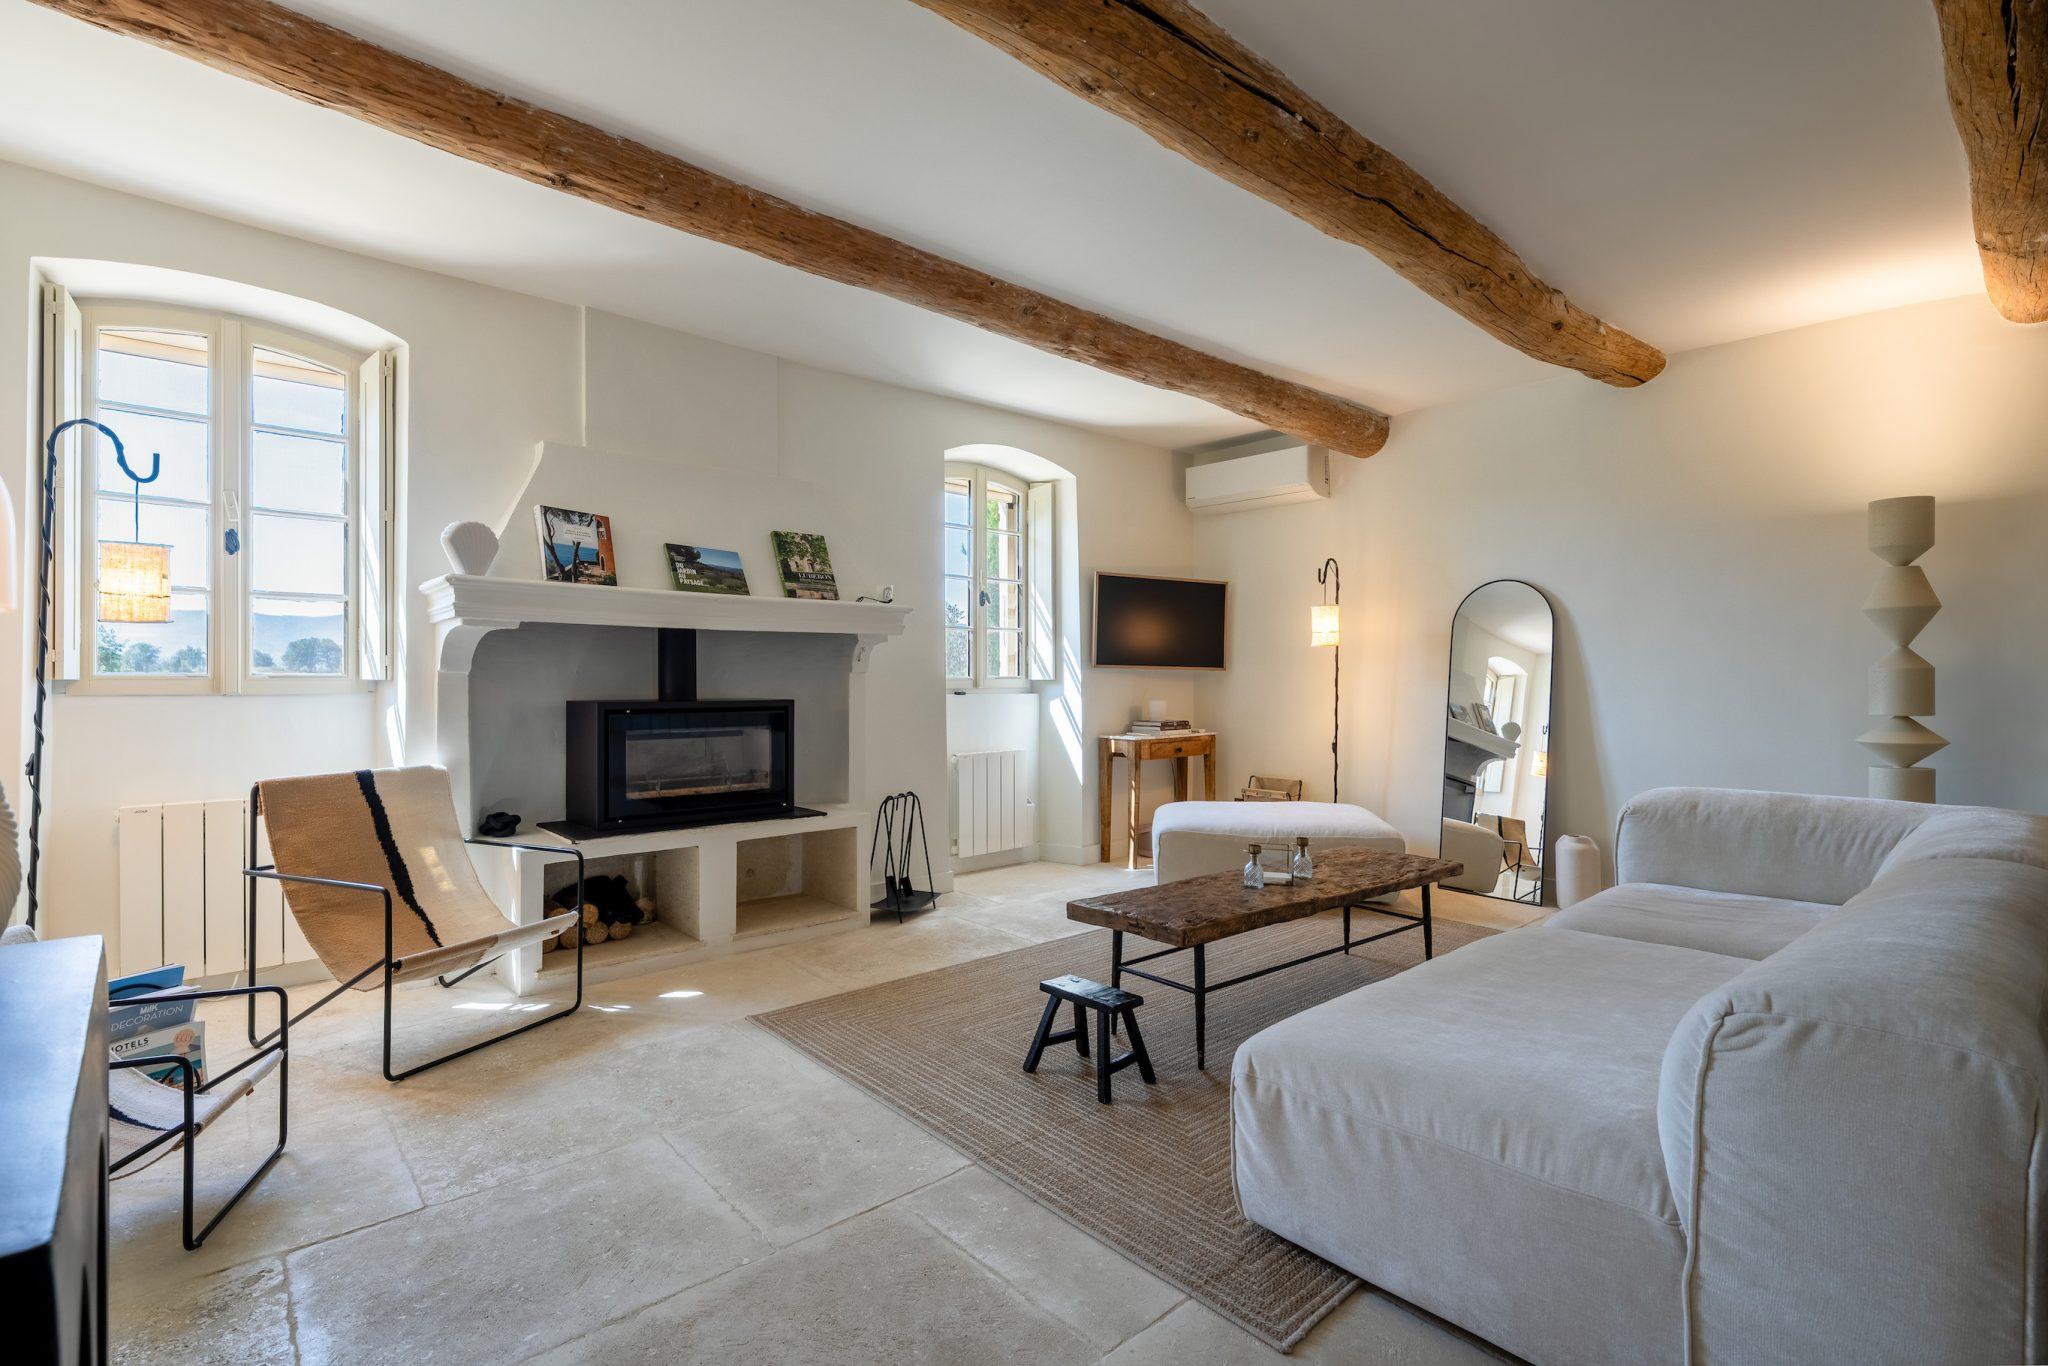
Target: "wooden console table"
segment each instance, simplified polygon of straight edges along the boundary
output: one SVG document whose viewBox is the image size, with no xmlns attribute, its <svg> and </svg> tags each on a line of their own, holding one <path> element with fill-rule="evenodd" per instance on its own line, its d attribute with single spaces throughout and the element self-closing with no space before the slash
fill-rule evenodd
<svg viewBox="0 0 2048 1366">
<path fill-rule="evenodd" d="M 1141 810 L 1140 795 L 1140 762 L 1147 760 L 1172 760 L 1174 767 L 1174 800 L 1189 799 L 1190 760 L 1199 756 L 1203 761 L 1204 800 L 1216 800 L 1215 731 L 1193 730 L 1160 734 L 1120 734 L 1099 736 L 1099 853 L 1103 863 L 1111 860 L 1114 760 L 1119 757 L 1127 760 L 1129 847 L 1127 867 L 1136 869 Z"/>
</svg>

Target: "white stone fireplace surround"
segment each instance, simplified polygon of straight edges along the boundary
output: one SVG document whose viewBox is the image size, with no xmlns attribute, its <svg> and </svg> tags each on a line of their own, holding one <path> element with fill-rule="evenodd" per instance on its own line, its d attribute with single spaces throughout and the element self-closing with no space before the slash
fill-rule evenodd
<svg viewBox="0 0 2048 1366">
<path fill-rule="evenodd" d="M 519 813 L 523 838 L 534 838 L 536 822 L 563 816 L 566 702 L 656 696 L 656 639 L 661 627 L 698 631 L 699 697 L 796 699 L 795 800 L 826 812 L 824 817 L 618 834 L 579 842 L 591 873 L 622 873 L 656 903 L 657 922 L 621 942 L 587 947 L 586 973 L 593 980 L 856 926 L 868 920 L 863 834 L 872 814 L 854 804 L 865 791 L 866 670 L 873 649 L 905 628 L 906 606 L 781 598 L 767 537 L 773 529 L 832 531 L 810 486 L 799 481 L 713 476 L 546 443 L 524 493 L 498 526 L 499 544 L 488 574 L 451 573 L 422 583 L 436 656 L 435 736 L 466 829 L 493 809 Z M 609 514 L 619 563 L 618 587 L 550 583 L 541 578 L 532 509 L 537 502 Z M 539 919 L 548 895 L 574 878 L 572 858 L 477 849 L 479 872 L 516 921 Z M 668 540 L 736 549 L 743 556 L 752 592 L 746 597 L 679 592 L 668 585 L 664 545 Z M 502 963 L 499 972 L 522 995 L 569 972 L 572 955 L 525 950 Z M 860 592 L 840 566 L 841 593 Z"/>
</svg>

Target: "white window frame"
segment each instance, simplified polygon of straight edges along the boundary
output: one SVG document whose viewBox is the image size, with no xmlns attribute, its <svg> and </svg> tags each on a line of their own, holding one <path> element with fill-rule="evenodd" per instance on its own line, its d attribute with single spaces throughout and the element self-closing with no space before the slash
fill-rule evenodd
<svg viewBox="0 0 2048 1366">
<path fill-rule="evenodd" d="M 88 428 L 59 476 L 71 489 L 57 534 L 72 539 L 79 552 L 59 558 L 78 567 L 67 603 L 78 645 L 76 675 L 64 685 L 72 693 L 116 695 L 238 694 L 328 694 L 367 691 L 388 676 L 391 574 L 393 459 L 390 352 L 363 352 L 309 334 L 230 314 L 117 299 L 80 299 L 78 413 L 119 429 L 119 415 L 100 417 L 97 379 L 99 330 L 128 327 L 172 330 L 206 336 L 209 348 L 208 442 L 211 477 L 208 673 L 192 676 L 101 674 L 97 671 L 96 505 L 100 496 L 97 461 L 113 459 L 112 445 Z M 302 357 L 342 373 L 349 398 L 345 425 L 343 659 L 339 675 L 276 675 L 255 671 L 249 629 L 255 597 L 249 570 L 261 548 L 253 543 L 253 351 L 258 346 Z M 381 639 L 368 641 L 362 626 L 369 609 Z M 226 533 L 232 528 L 240 539 L 239 553 L 226 553 Z M 129 446 L 129 464 L 146 463 L 150 452 Z M 365 590 L 380 595 L 376 604 L 364 603 Z M 367 564 L 366 543 L 380 560 Z M 365 542 L 365 523 L 377 519 Z"/>
<path fill-rule="evenodd" d="M 984 466 L 948 462 L 944 470 L 944 481 L 965 480 L 969 483 L 973 573 L 970 582 L 970 674 L 965 677 L 947 675 L 946 686 L 952 691 L 1029 692 L 1033 683 L 1033 506 L 1030 482 L 1005 471 Z M 1019 676 L 1012 678 L 986 677 L 987 628 L 983 600 L 988 590 L 986 505 L 990 484 L 1018 498 L 1018 585 L 1020 602 L 1019 641 Z M 947 529 L 941 499 L 941 539 Z M 944 578 L 961 576 L 941 575 L 942 620 Z"/>
</svg>

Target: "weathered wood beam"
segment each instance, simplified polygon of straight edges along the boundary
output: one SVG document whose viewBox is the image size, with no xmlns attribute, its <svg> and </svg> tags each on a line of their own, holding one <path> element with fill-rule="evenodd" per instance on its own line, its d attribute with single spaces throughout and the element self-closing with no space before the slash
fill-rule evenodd
<svg viewBox="0 0 2048 1366">
<path fill-rule="evenodd" d="M 1662 352 L 1582 311 L 1536 275 L 1506 243 L 1401 160 L 1365 137 L 1183 0 L 913 0 L 1012 55 L 1082 98 L 1130 122 L 1162 144 L 1339 239 L 1363 247 L 1419 288 L 1502 341 L 1534 357 L 1621 387 L 1638 385 L 1658 375 L 1666 362 Z"/>
<path fill-rule="evenodd" d="M 2027 324 L 2048 321 L 2048 0 L 1933 0 L 1943 41 L 1948 101 L 1969 162 L 1973 219 L 1988 295 L 2007 319 Z"/>
<path fill-rule="evenodd" d="M 1139 382 L 1201 398 L 1273 429 L 1356 456 L 1370 456 L 1384 444 L 1390 424 L 1385 413 L 1222 359 L 833 217 L 816 213 L 600 128 L 498 93 L 265 0 L 35 0 L 43 5 L 500 171 L 841 283 L 867 289 Z"/>
</svg>

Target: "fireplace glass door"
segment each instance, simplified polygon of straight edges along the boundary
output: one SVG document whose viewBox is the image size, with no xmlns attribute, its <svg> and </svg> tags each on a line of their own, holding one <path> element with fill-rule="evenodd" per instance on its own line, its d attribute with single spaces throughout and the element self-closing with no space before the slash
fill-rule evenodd
<svg viewBox="0 0 2048 1366">
<path fill-rule="evenodd" d="M 614 710 L 607 718 L 607 810 L 613 820 L 635 821 L 720 815 L 787 806 L 790 802 L 790 713 L 788 707 L 740 704 L 727 707 L 702 704 L 683 709 L 653 703 L 648 709 Z"/>
</svg>

